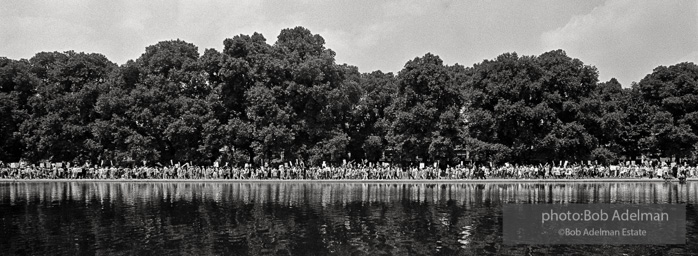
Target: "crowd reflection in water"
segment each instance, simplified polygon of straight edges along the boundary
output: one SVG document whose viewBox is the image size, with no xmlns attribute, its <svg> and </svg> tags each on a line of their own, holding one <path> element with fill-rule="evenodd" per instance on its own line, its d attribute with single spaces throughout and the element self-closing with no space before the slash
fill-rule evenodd
<svg viewBox="0 0 698 256">
<path fill-rule="evenodd" d="M 698 195 L 698 183 L 636 183 L 632 182 L 578 183 L 554 183 L 408 184 L 254 183 L 199 183 L 193 182 L 171 183 L 111 182 L 0 182 L 0 209 L 3 213 L 1 251 L 35 254 L 50 253 L 68 254 L 75 253 L 107 254 L 120 252 L 163 254 L 182 253 L 225 254 L 327 254 L 335 252 L 346 252 L 356 254 L 432 254 L 436 253 L 483 254 L 499 252 L 524 253 L 532 248 L 524 246 L 503 248 L 501 238 L 501 205 L 512 203 L 556 204 L 577 203 L 681 203 L 694 204 Z M 545 248 L 538 248 L 543 252 L 553 252 Z M 33 243 L 26 245 L 28 236 Z"/>
<path fill-rule="evenodd" d="M 18 202 L 38 202 L 83 201 L 87 203 L 112 203 L 116 200 L 120 200 L 129 205 L 134 205 L 138 202 L 147 203 L 154 199 L 166 201 L 200 201 L 255 203 L 260 204 L 271 203 L 287 206 L 306 204 L 326 206 L 330 204 L 358 202 L 365 203 L 387 203 L 406 200 L 421 203 L 441 203 L 448 202 L 460 205 L 468 205 L 486 203 L 609 203 L 694 203 L 698 195 L 698 183 L 690 182 L 686 184 L 672 183 L 640 183 L 624 182 L 572 183 L 568 184 L 552 183 L 524 183 L 508 184 L 494 183 L 472 184 L 430 184 L 424 183 L 404 184 L 280 183 L 173 183 L 93 182 L 89 183 L 77 182 L 0 183 L 0 197 L 3 203 L 14 204 Z"/>
</svg>

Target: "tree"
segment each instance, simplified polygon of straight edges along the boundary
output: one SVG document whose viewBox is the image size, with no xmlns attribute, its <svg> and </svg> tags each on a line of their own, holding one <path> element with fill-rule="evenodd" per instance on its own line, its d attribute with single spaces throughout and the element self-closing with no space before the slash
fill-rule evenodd
<svg viewBox="0 0 698 256">
<path fill-rule="evenodd" d="M 424 56 L 407 62 L 403 70 L 397 75 L 397 95 L 389 109 L 389 119 L 391 123 L 387 139 L 394 150 L 401 156 L 411 159 L 417 158 L 438 160 L 436 159 L 448 160 L 455 156 L 456 145 L 460 145 L 459 130 L 462 126 L 460 114 L 462 103 L 460 84 L 456 83 L 454 75 L 448 67 L 444 66 L 441 59 L 433 54 L 428 53 Z"/>
<path fill-rule="evenodd" d="M 698 66 L 693 63 L 684 62 L 668 67 L 661 66 L 657 68 L 632 88 L 637 91 L 648 104 L 660 108 L 651 120 L 653 125 L 652 134 L 656 138 L 657 146 L 664 156 L 690 157 L 693 146 L 698 140 L 698 121 L 698 70 Z"/>
<path fill-rule="evenodd" d="M 94 160 L 100 150 L 100 146 L 93 143 L 89 125 L 96 117 L 94 107 L 101 89 L 101 85 L 117 66 L 101 54 L 88 54 L 69 51 L 64 53 L 54 52 L 50 53 L 46 52 L 40 53 L 29 60 L 32 72 L 41 82 L 36 88 L 36 94 L 28 99 L 29 118 L 22 123 L 20 130 L 24 135 L 22 139 L 27 148 L 26 157 L 31 160 L 80 161 Z"/>
<path fill-rule="evenodd" d="M 446 163 L 456 161 L 462 149 L 479 161 L 531 163 L 548 162 L 552 160 L 599 160 L 608 164 L 620 157 L 659 156 L 692 157 L 698 147 L 698 67 L 693 63 L 681 63 L 667 67 L 661 66 L 629 89 L 625 89 L 614 79 L 599 84 L 596 68 L 570 57 L 562 50 L 549 51 L 538 56 L 520 56 L 515 53 L 505 53 L 467 68 L 457 64 L 448 67 L 438 56 L 429 53 L 409 61 L 397 75 L 378 71 L 362 74 L 356 66 L 335 64 L 335 52 L 325 47 L 325 39 L 301 26 L 282 30 L 272 46 L 261 34 L 239 35 L 223 40 L 223 50 L 206 49 L 201 57 L 195 45 L 179 40 L 163 41 L 147 47 L 139 58 L 118 66 L 100 54 L 68 52 L 40 52 L 29 60 L 0 59 L 0 161 L 97 161 L 110 160 L 123 164 L 181 161 L 207 165 L 214 161 L 281 163 L 301 159 L 314 164 L 351 158 L 365 158 L 375 162 L 392 152 L 395 160 L 411 160 L 418 158 Z"/>
<path fill-rule="evenodd" d="M 282 30 L 274 46 L 274 54 L 283 68 L 281 74 L 283 79 L 278 83 L 270 82 L 270 86 L 275 93 L 278 104 L 283 104 L 287 111 L 295 136 L 291 147 L 284 151 L 284 155 L 307 159 L 316 164 L 322 159 L 346 154 L 346 144 L 343 120 L 346 116 L 337 111 L 343 107 L 334 107 L 333 104 L 342 102 L 332 101 L 343 89 L 346 71 L 344 67 L 336 65 L 334 59 L 335 53 L 331 50 L 324 47 L 324 39 L 318 35 L 314 35 L 308 30 L 302 27 Z M 328 152 L 322 149 L 328 149 L 333 150 Z"/>
<path fill-rule="evenodd" d="M 30 72 L 30 64 L 25 60 L 17 61 L 4 58 L 0 58 L 0 139 L 3 143 L 0 144 L 0 159 L 7 161 L 19 161 L 23 154 L 25 146 L 22 140 L 22 136 L 19 130 L 20 124 L 29 118 L 27 106 L 28 98 L 35 92 L 36 88 L 40 81 Z"/>
<path fill-rule="evenodd" d="M 561 49 L 545 53 L 538 57 L 532 56 L 519 57 L 516 53 L 502 54 L 494 60 L 486 60 L 468 70 L 472 77 L 469 83 L 464 111 L 468 132 L 464 134 L 469 149 L 483 160 L 497 161 L 534 162 L 545 162 L 555 159 L 566 158 L 579 160 L 587 158 L 597 143 L 596 138 L 590 135 L 586 127 L 577 121 L 586 114 L 582 104 L 585 99 L 591 96 L 596 87 L 597 72 L 594 67 L 584 65 L 581 61 L 568 57 Z"/>
<path fill-rule="evenodd" d="M 200 62 L 216 97 L 209 97 L 215 105 L 220 104 L 223 108 L 214 114 L 229 133 L 221 139 L 225 145 L 236 152 L 242 151 L 250 160 L 279 162 L 302 158 L 317 162 L 323 159 L 337 158 L 345 153 L 349 140 L 348 134 L 349 112 L 359 98 L 357 83 L 344 79 L 357 72 L 356 68 L 336 65 L 334 61 L 334 52 L 324 47 L 324 39 L 301 27 L 282 30 L 274 45 L 268 45 L 263 35 L 255 33 L 251 36 L 241 35 L 224 40 L 224 50 L 220 53 L 213 50 L 207 50 Z"/>
<path fill-rule="evenodd" d="M 200 61 L 197 46 L 180 40 L 164 41 L 146 48 L 146 52 L 135 61 L 139 76 L 135 88 L 129 92 L 129 97 L 132 101 L 132 107 L 125 115 L 134 122 L 130 125 L 135 133 L 130 136 L 127 158 L 136 161 L 178 161 L 204 163 L 210 163 L 217 158 L 218 150 L 215 145 L 204 144 L 205 138 L 209 142 L 216 142 L 208 133 L 218 131 L 219 122 L 214 114 L 213 107 L 208 97 L 212 89 L 209 83 L 210 75 L 205 72 Z"/>
<path fill-rule="evenodd" d="M 392 73 L 385 73 L 378 71 L 361 74 L 358 80 L 358 88 L 360 96 L 357 102 L 351 110 L 351 118 L 347 133 L 351 139 L 349 146 L 349 150 L 353 156 L 360 158 L 364 158 L 374 162 L 379 160 L 383 154 L 388 144 L 386 136 L 390 127 L 389 120 L 386 119 L 388 114 L 386 109 L 392 104 L 393 99 L 397 92 L 396 79 Z"/>
</svg>

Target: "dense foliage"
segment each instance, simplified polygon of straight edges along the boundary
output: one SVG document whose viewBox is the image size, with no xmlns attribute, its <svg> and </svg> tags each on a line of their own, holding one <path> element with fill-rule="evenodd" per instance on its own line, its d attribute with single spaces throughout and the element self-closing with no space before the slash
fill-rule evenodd
<svg viewBox="0 0 698 256">
<path fill-rule="evenodd" d="M 0 59 L 0 161 L 62 161 L 123 164 L 186 162 L 205 164 L 221 161 L 236 165 L 250 162 L 255 164 L 306 163 L 388 160 L 398 162 L 431 161 L 449 164 L 470 160 L 492 162 L 536 163 L 557 160 L 614 162 L 618 160 L 660 156 L 693 159 L 698 156 L 698 67 L 693 63 L 681 63 L 668 67 L 660 66 L 631 88 L 624 88 L 614 79 L 599 83 L 597 69 L 569 56 L 561 49 L 535 56 L 521 56 L 509 52 L 469 67 L 444 65 L 438 56 L 428 53 L 407 62 L 398 74 L 380 72 L 360 73 L 356 67 L 335 63 L 335 53 L 325 47 L 323 38 L 302 27 L 282 30 L 273 46 L 261 34 L 241 35 L 224 40 L 224 50 L 206 49 L 201 56 L 196 46 L 180 40 L 161 42 L 148 47 L 138 59 L 119 66 L 100 54 L 68 52 L 42 52 L 27 60 Z"/>
</svg>

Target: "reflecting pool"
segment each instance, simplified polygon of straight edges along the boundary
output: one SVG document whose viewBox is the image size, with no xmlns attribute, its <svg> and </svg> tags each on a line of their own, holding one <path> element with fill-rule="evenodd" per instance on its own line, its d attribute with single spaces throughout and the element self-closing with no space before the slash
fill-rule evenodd
<svg viewBox="0 0 698 256">
<path fill-rule="evenodd" d="M 433 184 L 289 183 L 103 182 L 0 182 L 0 254 L 128 254 L 258 255 L 262 254 L 285 255 L 415 255 L 454 254 L 471 255 L 494 254 L 538 255 L 599 254 L 688 254 L 698 251 L 696 219 L 698 212 L 695 205 L 698 198 L 698 181 L 685 184 L 656 182 L 542 183 L 475 183 Z M 687 241 L 685 245 L 504 245 L 502 238 L 502 205 L 507 204 L 570 204 L 574 203 L 653 204 L 687 204 Z"/>
</svg>

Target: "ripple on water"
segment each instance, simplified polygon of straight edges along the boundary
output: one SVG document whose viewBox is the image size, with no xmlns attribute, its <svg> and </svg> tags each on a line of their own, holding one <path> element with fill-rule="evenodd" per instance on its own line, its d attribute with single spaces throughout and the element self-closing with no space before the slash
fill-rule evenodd
<svg viewBox="0 0 698 256">
<path fill-rule="evenodd" d="M 698 240 L 697 215 L 698 183 L 583 183 L 393 184 L 318 184 L 192 183 L 48 182 L 44 183 L 0 183 L 0 251 L 21 254 L 208 254 L 246 255 L 269 254 L 285 255 L 334 253 L 355 255 L 456 254 L 519 254 L 532 255 L 555 254 L 688 254 L 698 249 L 696 244 L 643 246 L 561 245 L 503 245 L 501 236 L 502 224 L 502 204 L 558 204 L 581 203 L 658 204 L 687 203 L 687 241 Z"/>
</svg>

